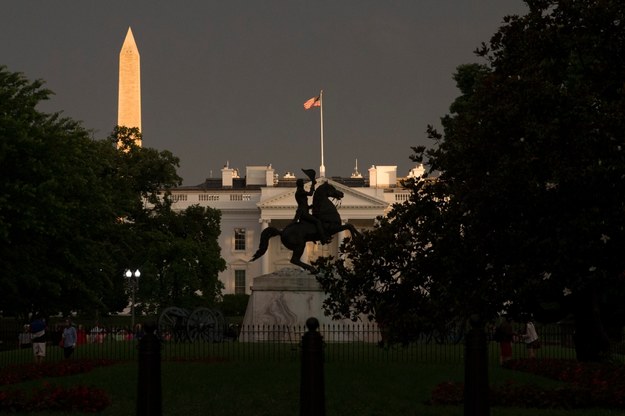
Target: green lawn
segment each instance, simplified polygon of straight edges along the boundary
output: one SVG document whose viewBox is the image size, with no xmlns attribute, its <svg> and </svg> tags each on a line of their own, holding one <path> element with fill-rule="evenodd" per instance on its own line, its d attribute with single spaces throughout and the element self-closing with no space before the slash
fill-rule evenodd
<svg viewBox="0 0 625 416">
<path fill-rule="evenodd" d="M 293 416 L 299 413 L 299 363 L 296 359 L 279 361 L 185 362 L 162 362 L 163 415 L 198 415 L 225 416 L 242 415 Z M 462 407 L 434 407 L 425 404 L 433 387 L 439 382 L 449 380 L 463 380 L 462 364 L 442 364 L 381 362 L 363 363 L 334 361 L 325 364 L 327 415 L 372 415 L 378 416 L 395 415 L 428 416 L 463 415 Z M 103 388 L 109 392 L 113 403 L 102 415 L 135 415 L 137 362 L 125 362 L 109 367 L 99 368 L 87 374 L 47 380 L 53 383 L 66 385 L 85 384 Z M 492 416 L 528 415 L 543 416 L 596 416 L 625 415 L 625 413 L 601 409 L 581 411 L 492 408 Z M 490 373 L 491 384 L 512 380 L 548 385 L 555 385 L 552 381 L 522 373 L 514 372 L 493 366 Z M 41 385 L 42 380 L 19 384 L 15 387 L 28 388 Z M 62 415 L 57 412 L 39 412 L 32 415 Z"/>
<path fill-rule="evenodd" d="M 299 344 L 247 343 L 224 343 L 168 344 L 163 347 L 162 379 L 164 415 L 243 415 L 291 416 L 299 414 Z M 428 345 L 413 349 L 396 347 L 386 350 L 371 344 L 352 345 L 346 344 L 327 344 L 326 349 L 325 377 L 327 415 L 365 415 L 378 416 L 395 415 L 428 416 L 463 415 L 461 406 L 431 406 L 424 403 L 430 398 L 432 389 L 442 381 L 463 381 L 463 345 Z M 135 342 L 112 342 L 80 346 L 75 355 L 79 358 L 110 358 L 122 360 L 120 364 L 96 369 L 90 373 L 46 380 L 51 383 L 69 386 L 80 384 L 104 388 L 110 395 L 113 405 L 100 414 L 114 416 L 135 414 L 137 383 L 137 351 Z M 506 408 L 493 408 L 490 415 L 577 416 L 596 416 L 625 415 L 625 413 L 602 409 L 573 411 Z M 496 345 L 491 342 L 490 351 L 491 366 L 490 373 L 491 385 L 511 380 L 555 387 L 556 382 L 527 374 L 501 369 L 497 364 L 498 358 Z M 0 362 L 32 362 L 32 352 L 28 350 L 0 352 Z M 542 356 L 565 357 L 570 354 L 570 350 L 554 347 L 541 349 Z M 41 380 L 1 387 L 0 390 L 18 388 L 29 390 L 42 384 Z M 61 361 L 62 349 L 50 345 L 46 361 Z M 175 357 L 211 357 L 219 359 L 212 362 L 200 361 L 174 361 Z M 523 348 L 515 347 L 515 356 L 522 357 L 527 353 Z M 32 415 L 62 415 L 57 412 L 39 412 Z"/>
</svg>

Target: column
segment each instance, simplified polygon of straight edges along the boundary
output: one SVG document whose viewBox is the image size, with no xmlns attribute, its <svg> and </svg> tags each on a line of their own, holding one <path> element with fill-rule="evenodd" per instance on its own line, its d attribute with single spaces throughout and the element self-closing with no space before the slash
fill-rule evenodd
<svg viewBox="0 0 625 416">
<path fill-rule="evenodd" d="M 264 275 L 269 273 L 269 266 L 270 248 L 268 248 L 267 251 L 264 256 L 261 257 L 261 274 Z M 268 219 L 261 218 L 259 221 L 261 225 L 261 233 L 267 228 L 268 228 L 271 221 L 272 220 Z"/>
<path fill-rule="evenodd" d="M 337 234 L 338 240 L 337 238 L 338 248 L 342 244 L 346 236 L 346 231 L 342 231 Z M 341 221 L 341 225 L 343 225 L 347 224 L 349 220 L 347 219 L 342 219 Z"/>
</svg>

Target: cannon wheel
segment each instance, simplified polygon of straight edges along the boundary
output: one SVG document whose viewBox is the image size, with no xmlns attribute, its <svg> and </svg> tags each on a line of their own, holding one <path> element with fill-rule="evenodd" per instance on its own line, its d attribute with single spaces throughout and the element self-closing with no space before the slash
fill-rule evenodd
<svg viewBox="0 0 625 416">
<path fill-rule="evenodd" d="M 191 313 L 187 322 L 187 333 L 191 341 L 216 342 L 221 342 L 223 338 L 223 323 L 220 322 L 214 310 L 205 307 L 201 307 L 196 309 Z"/>
<path fill-rule="evenodd" d="M 158 321 L 158 329 L 160 338 L 165 341 L 173 341 L 178 342 L 186 340 L 189 337 L 186 331 L 189 312 L 184 309 L 176 307 L 167 307 L 161 314 Z"/>
<path fill-rule="evenodd" d="M 223 341 L 223 338 L 226 330 L 225 319 L 223 314 L 220 310 L 214 309 L 213 312 L 215 316 L 216 321 L 215 342 L 219 342 Z"/>
</svg>

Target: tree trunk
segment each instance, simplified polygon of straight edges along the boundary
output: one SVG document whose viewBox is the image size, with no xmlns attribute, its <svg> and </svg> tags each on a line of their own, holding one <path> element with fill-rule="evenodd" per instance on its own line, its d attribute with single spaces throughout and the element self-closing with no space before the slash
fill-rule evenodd
<svg viewBox="0 0 625 416">
<path fill-rule="evenodd" d="M 610 348 L 610 343 L 601 319 L 597 290 L 593 287 L 576 295 L 576 300 L 574 309 L 575 327 L 574 339 L 576 351 L 577 359 L 584 362 L 593 361 L 600 361 L 608 356 Z"/>
</svg>

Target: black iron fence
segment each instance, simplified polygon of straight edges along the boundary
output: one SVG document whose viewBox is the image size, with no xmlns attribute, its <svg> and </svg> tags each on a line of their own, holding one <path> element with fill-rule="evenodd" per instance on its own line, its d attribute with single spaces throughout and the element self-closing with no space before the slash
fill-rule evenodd
<svg viewBox="0 0 625 416">
<path fill-rule="evenodd" d="M 464 339 L 460 337 L 440 337 L 424 334 L 409 342 L 397 343 L 388 343 L 376 325 L 351 324 L 347 325 L 322 325 L 319 329 L 323 337 L 325 361 L 340 361 L 439 362 L 462 363 L 464 359 Z M 160 334 L 162 345 L 161 355 L 164 360 L 213 360 L 217 361 L 274 360 L 299 360 L 301 340 L 306 328 L 302 326 L 264 325 L 265 326 L 227 327 L 221 337 L 210 339 L 197 338 L 194 342 L 177 340 L 167 334 Z M 140 335 L 123 328 L 109 327 L 95 327 L 79 332 L 79 341 L 73 357 L 125 360 L 135 360 L 137 356 L 137 346 Z M 538 352 L 540 357 L 560 358 L 575 358 L 571 329 L 563 326 L 538 327 L 543 347 Z M 33 354 L 30 344 L 19 346 L 20 328 L 0 328 L 0 338 L 3 342 L 0 351 L 0 365 L 33 362 Z M 51 332 L 47 345 L 46 360 L 62 360 L 63 352 L 59 345 L 60 335 Z M 491 341 L 489 345 L 489 354 L 493 363 L 498 363 L 499 349 L 497 342 Z M 527 353 L 524 343 L 514 343 L 512 354 L 516 357 L 525 357 Z"/>
</svg>

